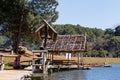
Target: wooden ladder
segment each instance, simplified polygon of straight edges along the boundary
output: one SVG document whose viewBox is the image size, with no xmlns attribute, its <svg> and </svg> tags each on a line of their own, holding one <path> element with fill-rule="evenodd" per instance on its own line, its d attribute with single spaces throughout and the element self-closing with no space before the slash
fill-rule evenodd
<svg viewBox="0 0 120 80">
<path fill-rule="evenodd" d="M 35 74 L 40 74 L 38 73 L 46 74 L 47 73 L 46 66 L 46 61 L 47 61 L 46 57 L 46 53 L 48 53 L 48 51 L 46 50 L 32 50 L 33 54 L 32 65 L 32 73 Z"/>
</svg>

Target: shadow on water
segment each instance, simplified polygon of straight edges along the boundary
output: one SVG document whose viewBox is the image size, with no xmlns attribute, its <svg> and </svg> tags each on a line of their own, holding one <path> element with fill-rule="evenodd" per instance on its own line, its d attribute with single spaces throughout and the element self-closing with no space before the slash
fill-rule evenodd
<svg viewBox="0 0 120 80">
<path fill-rule="evenodd" d="M 70 71 L 66 71 L 62 72 L 54 73 L 49 76 L 49 80 L 86 80 L 86 78 L 83 71 L 81 70 L 74 70 Z"/>
<path fill-rule="evenodd" d="M 48 75 L 50 76 L 41 77 L 40 79 L 40 77 L 32 79 L 35 80 L 87 80 L 85 76 L 83 71 L 81 70 L 71 70 L 73 71 L 68 71 L 58 72 Z"/>
<path fill-rule="evenodd" d="M 46 76 L 38 77 L 33 77 L 32 80 L 49 80 L 48 77 L 49 76 L 44 75 Z"/>
</svg>

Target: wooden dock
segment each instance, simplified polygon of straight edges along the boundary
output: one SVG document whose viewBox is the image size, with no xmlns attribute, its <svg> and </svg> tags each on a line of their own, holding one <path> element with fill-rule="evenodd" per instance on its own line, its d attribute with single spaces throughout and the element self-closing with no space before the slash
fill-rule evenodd
<svg viewBox="0 0 120 80">
<path fill-rule="evenodd" d="M 0 80 L 25 80 L 23 79 L 27 76 L 30 76 L 32 72 L 31 71 L 21 70 L 4 70 L 0 71 Z M 32 79 L 28 79 L 26 80 L 30 80 Z"/>
</svg>

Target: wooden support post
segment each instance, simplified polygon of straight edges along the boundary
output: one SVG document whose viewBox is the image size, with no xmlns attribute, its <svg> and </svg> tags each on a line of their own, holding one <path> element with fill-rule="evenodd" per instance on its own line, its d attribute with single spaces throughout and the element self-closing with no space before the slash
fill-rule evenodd
<svg viewBox="0 0 120 80">
<path fill-rule="evenodd" d="M 52 63 L 52 53 L 50 53 L 50 60 Z"/>
<path fill-rule="evenodd" d="M 49 61 L 51 61 L 51 53 L 49 51 L 48 55 L 49 57 Z"/>
<path fill-rule="evenodd" d="M 0 70 L 4 70 L 4 66 L 3 59 L 3 55 L 0 55 L 1 59 Z"/>
<path fill-rule="evenodd" d="M 76 53 L 78 54 L 78 69 L 80 69 L 80 53 Z"/>
<path fill-rule="evenodd" d="M 43 74 L 46 74 L 45 65 L 45 61 L 46 63 L 45 59 L 45 55 L 47 54 L 43 53 L 42 52 L 43 56 Z"/>
<path fill-rule="evenodd" d="M 70 53 L 68 53 L 68 65 L 69 67 L 69 62 L 70 58 L 69 60 L 70 56 L 69 58 Z"/>
<path fill-rule="evenodd" d="M 52 56 L 52 65 L 53 65 L 54 53 L 53 51 Z"/>
<path fill-rule="evenodd" d="M 83 66 L 83 54 L 82 52 L 80 58 L 81 56 L 81 63 Z"/>
<path fill-rule="evenodd" d="M 33 51 L 32 61 L 32 73 L 34 73 L 35 67 L 36 66 L 33 66 L 34 63 L 35 65 L 35 60 L 34 59 L 35 55 Z"/>
<path fill-rule="evenodd" d="M 46 56 L 49 61 L 49 54 L 47 53 L 46 52 Z"/>
</svg>

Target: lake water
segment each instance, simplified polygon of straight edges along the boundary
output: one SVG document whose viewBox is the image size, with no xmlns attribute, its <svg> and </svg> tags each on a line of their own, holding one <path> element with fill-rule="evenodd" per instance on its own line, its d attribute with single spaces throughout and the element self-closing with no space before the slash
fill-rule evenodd
<svg viewBox="0 0 120 80">
<path fill-rule="evenodd" d="M 73 70 L 61 72 L 54 73 L 50 75 L 49 76 L 46 80 L 120 80 L 120 64 L 113 64 L 112 67 L 108 68 L 99 67 L 97 68 L 93 68 L 90 70 Z"/>
</svg>

